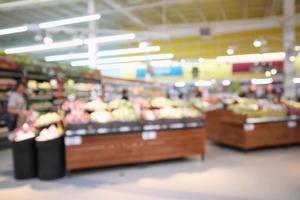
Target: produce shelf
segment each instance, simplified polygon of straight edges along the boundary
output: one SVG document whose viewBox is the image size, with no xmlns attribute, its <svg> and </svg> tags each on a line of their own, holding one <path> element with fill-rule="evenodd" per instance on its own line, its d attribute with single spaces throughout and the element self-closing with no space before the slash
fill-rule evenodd
<svg viewBox="0 0 300 200">
<path fill-rule="evenodd" d="M 100 167 L 136 163 L 142 163 L 163 160 L 173 159 L 199 155 L 204 159 L 205 151 L 205 132 L 204 128 L 188 128 L 186 129 L 163 130 L 153 131 L 143 131 L 129 132 L 118 134 L 96 134 L 83 136 L 65 137 L 66 165 L 67 171 Z"/>
<path fill-rule="evenodd" d="M 206 112 L 207 127 L 206 125 L 207 135 L 208 139 L 215 142 L 233 147 L 239 148 L 245 150 L 285 145 L 300 144 L 300 125 L 299 118 L 294 116 L 284 117 L 269 117 L 253 118 L 249 118 L 245 115 L 237 114 L 227 110 L 223 109 L 212 111 Z"/>
</svg>

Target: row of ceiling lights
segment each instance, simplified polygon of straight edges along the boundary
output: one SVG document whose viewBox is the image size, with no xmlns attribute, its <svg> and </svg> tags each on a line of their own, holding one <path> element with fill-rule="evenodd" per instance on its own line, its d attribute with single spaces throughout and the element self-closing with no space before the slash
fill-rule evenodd
<svg viewBox="0 0 300 200">
<path fill-rule="evenodd" d="M 24 53 L 56 49 L 79 46 L 83 45 L 87 45 L 91 43 L 107 43 L 125 40 L 131 40 L 135 38 L 135 34 L 131 33 L 127 34 L 117 35 L 101 37 L 84 39 L 76 39 L 69 41 L 59 42 L 53 43 L 53 39 L 47 34 L 43 39 L 44 44 L 23 47 L 9 48 L 4 51 L 7 54 Z M 120 49 L 105 51 L 101 51 L 97 52 L 97 57 L 106 57 L 111 56 L 132 54 L 143 53 L 155 52 L 160 51 L 160 46 L 149 46 L 149 44 L 145 42 L 141 42 L 138 48 Z M 102 59 L 97 61 L 98 64 L 103 64 L 120 63 L 138 61 L 145 61 L 167 59 L 171 59 L 175 56 L 170 53 L 168 54 L 161 54 L 149 55 L 137 56 L 118 58 L 110 58 Z M 73 18 L 41 23 L 37 25 L 41 29 L 46 29 L 50 28 L 91 21 L 98 20 L 102 17 L 98 15 L 91 15 Z M 49 62 L 54 61 L 61 61 L 79 59 L 89 59 L 89 53 L 85 53 L 69 54 L 48 56 L 44 59 Z M 28 31 L 30 26 L 24 25 L 24 26 L 9 28 L 0 30 L 0 35 L 4 35 Z M 71 62 L 71 66 L 85 66 L 89 65 L 88 60 L 79 60 Z"/>
<path fill-rule="evenodd" d="M 267 43 L 268 42 L 264 39 L 260 38 L 257 38 L 253 40 L 253 46 L 257 48 L 260 48 L 266 45 Z M 297 53 L 298 52 L 300 51 L 300 47 L 299 45 L 295 45 L 294 48 L 294 50 L 296 54 L 294 55 L 289 56 L 290 63 L 291 62 L 295 62 Z M 235 52 L 236 46 L 232 45 L 231 45 L 227 48 L 226 53 L 229 55 L 233 55 Z"/>
<path fill-rule="evenodd" d="M 268 85 L 273 83 L 273 79 L 271 78 L 262 78 L 260 79 L 254 78 L 250 80 L 250 83 L 253 85 Z M 194 82 L 194 86 L 199 87 L 210 87 L 215 84 L 216 84 L 216 80 L 214 79 L 210 80 L 199 80 Z M 174 86 L 178 88 L 181 88 L 186 86 L 186 82 L 182 81 L 179 81 L 174 83 Z M 229 86 L 231 85 L 231 81 L 229 80 L 222 80 L 222 82 L 221 82 L 223 86 Z M 293 78 L 293 83 L 296 84 L 300 84 L 300 78 Z"/>
</svg>

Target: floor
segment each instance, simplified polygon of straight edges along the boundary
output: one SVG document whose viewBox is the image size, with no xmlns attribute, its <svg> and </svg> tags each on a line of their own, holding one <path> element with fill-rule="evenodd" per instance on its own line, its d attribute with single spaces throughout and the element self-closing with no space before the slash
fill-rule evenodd
<svg viewBox="0 0 300 200">
<path fill-rule="evenodd" d="M 218 200 L 233 200 L 237 199 L 242 200 L 268 199 L 277 200 L 300 200 L 300 146 L 280 148 L 275 148 L 249 152 L 247 153 L 211 144 L 207 144 L 207 154 L 206 159 L 203 163 L 199 156 L 189 159 L 161 162 L 144 165 L 136 165 L 116 167 L 84 171 L 73 173 L 70 178 L 66 177 L 55 181 L 41 181 L 37 179 L 33 179 L 22 181 L 16 181 L 13 177 L 11 154 L 11 150 L 0 150 L 0 200 L 8 200 L 18 199 L 27 200 L 43 199 L 41 200 L 53 199 L 57 200 L 62 199 L 88 199 L 119 200 L 136 199 L 140 200 L 185 199 Z"/>
</svg>

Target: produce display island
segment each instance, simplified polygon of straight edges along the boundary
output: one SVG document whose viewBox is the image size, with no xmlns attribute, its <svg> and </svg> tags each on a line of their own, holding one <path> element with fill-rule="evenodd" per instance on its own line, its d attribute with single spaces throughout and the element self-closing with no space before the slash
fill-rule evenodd
<svg viewBox="0 0 300 200">
<path fill-rule="evenodd" d="M 206 113 L 207 126 L 206 125 L 207 137 L 208 139 L 217 143 L 227 145 L 233 147 L 239 148 L 245 150 L 261 148 L 275 146 L 285 145 L 300 144 L 300 125 L 298 119 L 299 118 L 295 116 L 279 117 L 265 117 L 249 118 L 245 115 L 239 114 L 223 109 L 217 109 L 219 110 L 210 111 Z"/>
<path fill-rule="evenodd" d="M 128 125 L 124 124 L 120 126 L 101 127 L 96 127 L 91 123 L 88 129 L 67 130 L 65 138 L 65 148 L 66 170 L 68 171 L 108 166 L 138 163 L 142 163 L 154 161 L 182 158 L 197 155 L 201 155 L 203 160 L 205 155 L 205 137 L 204 122 L 198 119 L 191 120 L 187 121 L 181 121 L 165 123 L 140 124 L 138 131 L 138 126 Z"/>
</svg>

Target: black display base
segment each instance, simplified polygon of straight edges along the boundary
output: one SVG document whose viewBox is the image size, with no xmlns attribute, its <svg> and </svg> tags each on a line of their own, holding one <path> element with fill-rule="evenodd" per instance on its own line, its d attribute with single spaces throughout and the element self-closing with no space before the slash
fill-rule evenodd
<svg viewBox="0 0 300 200">
<path fill-rule="evenodd" d="M 37 173 L 36 165 L 37 159 L 35 144 L 35 139 L 33 138 L 31 139 L 30 139 L 18 142 L 12 142 L 13 157 L 14 165 L 14 174 L 16 179 L 26 179 L 36 177 Z"/>
<path fill-rule="evenodd" d="M 65 161 L 64 140 L 64 136 L 48 141 L 46 141 L 36 142 L 37 152 L 37 156 L 38 178 L 42 180 L 51 180 L 63 177 L 65 173 Z"/>
</svg>

